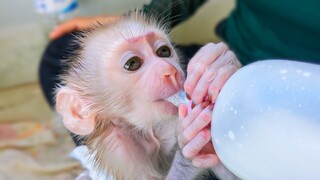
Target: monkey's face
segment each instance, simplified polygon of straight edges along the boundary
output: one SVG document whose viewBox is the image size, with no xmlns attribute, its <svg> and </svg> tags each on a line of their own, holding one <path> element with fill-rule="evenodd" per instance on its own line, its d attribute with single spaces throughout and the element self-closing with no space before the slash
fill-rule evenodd
<svg viewBox="0 0 320 180">
<path fill-rule="evenodd" d="M 140 129 L 152 126 L 160 121 L 164 119 L 168 120 L 173 117 L 176 118 L 178 110 L 174 105 L 164 100 L 183 88 L 184 74 L 178 63 L 179 59 L 177 54 L 164 32 L 159 27 L 134 17 L 128 20 L 123 20 L 109 26 L 103 26 L 96 29 L 81 39 L 81 49 L 79 54 L 76 58 L 72 59 L 71 67 L 64 78 L 66 86 L 58 90 L 57 97 L 57 109 L 64 117 L 64 123 L 71 131 L 80 134 L 87 134 L 92 132 L 97 121 L 102 121 L 107 123 L 109 120 L 120 119 L 127 121 L 132 125 Z M 78 121 L 77 119 L 88 119 L 85 121 Z M 74 122 L 79 122 L 77 126 Z M 84 126 L 83 122 L 88 122 Z"/>
<path fill-rule="evenodd" d="M 141 111 L 147 111 L 148 113 L 155 112 L 161 116 L 164 114 L 169 115 L 173 115 L 177 114 L 177 107 L 166 101 L 164 99 L 172 95 L 182 89 L 184 78 L 183 72 L 178 63 L 179 59 L 177 54 L 165 35 L 158 30 L 150 28 L 146 28 L 142 33 L 140 26 L 135 26 L 129 30 L 135 35 L 129 38 L 124 38 L 115 46 L 116 51 L 110 54 L 110 62 L 106 64 L 106 72 L 112 72 L 112 84 L 120 90 L 130 94 L 131 104 L 134 111 L 129 115 L 139 116 L 142 114 L 146 115 L 146 113 Z"/>
</svg>

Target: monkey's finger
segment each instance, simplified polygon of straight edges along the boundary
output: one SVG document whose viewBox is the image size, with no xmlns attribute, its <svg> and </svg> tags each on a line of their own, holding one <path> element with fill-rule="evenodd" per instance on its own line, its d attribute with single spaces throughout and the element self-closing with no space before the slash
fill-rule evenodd
<svg viewBox="0 0 320 180">
<path fill-rule="evenodd" d="M 192 123 L 199 115 L 203 110 L 203 108 L 204 110 L 203 105 L 199 105 L 195 106 L 192 110 L 191 108 L 191 111 L 187 113 L 189 114 L 181 121 L 181 127 L 184 129 Z"/>
<path fill-rule="evenodd" d="M 206 107 L 192 123 L 184 129 L 183 134 L 182 132 L 184 139 L 185 137 L 186 141 L 190 141 L 193 138 L 204 128 L 209 124 L 211 120 L 211 116 L 212 112 L 209 108 L 210 107 Z"/>
<path fill-rule="evenodd" d="M 186 117 L 188 113 L 188 109 L 187 105 L 183 104 L 182 103 L 179 107 L 179 118 L 181 122 L 185 117 Z"/>
<path fill-rule="evenodd" d="M 216 76 L 209 86 L 208 91 L 208 96 L 211 97 L 212 104 L 213 103 L 215 102 L 218 95 L 218 94 L 223 86 L 226 82 L 231 76 L 233 74 L 237 71 L 238 68 L 236 66 L 232 65 L 227 65 L 229 66 L 225 66 L 219 69 Z"/>
<path fill-rule="evenodd" d="M 214 80 L 219 69 L 227 65 L 232 64 L 232 62 L 235 57 L 235 55 L 230 51 L 226 51 L 225 53 L 218 58 L 217 59 L 214 63 L 209 66 L 201 77 L 196 86 L 191 97 L 192 97 L 192 99 L 193 103 L 198 104 L 202 102 L 203 102 L 203 100 L 208 94 L 208 90 L 210 83 Z"/>
<path fill-rule="evenodd" d="M 202 168 L 210 168 L 214 167 L 218 165 L 220 161 L 216 154 L 202 154 L 204 155 L 199 155 L 193 158 L 192 160 L 192 164 L 197 167 Z"/>
<path fill-rule="evenodd" d="M 205 68 L 213 62 L 222 54 L 229 49 L 227 45 L 225 43 L 221 42 L 216 44 L 214 43 L 209 43 L 203 46 L 194 56 L 190 61 L 188 64 L 187 71 L 189 73 L 198 68 Z"/>
<path fill-rule="evenodd" d="M 192 95 L 195 87 L 203 73 L 205 72 L 206 68 L 216 60 L 220 55 L 224 54 L 224 52 L 228 50 L 228 47 L 223 43 L 213 44 L 215 43 L 209 43 L 200 49 L 198 52 L 190 61 L 187 68 L 187 78 L 184 85 L 184 88 L 187 94 Z"/>
<path fill-rule="evenodd" d="M 189 110 L 184 108 L 187 108 L 186 105 L 181 105 L 181 107 L 179 107 L 179 118 L 180 120 L 177 131 L 177 138 L 179 147 L 182 147 L 186 146 L 184 145 L 190 141 L 186 139 L 183 134 L 185 128 L 195 120 L 203 110 L 203 107 L 199 105 L 194 108 L 189 111 L 191 112 L 184 112 Z M 187 116 L 184 116 L 185 115 Z"/>
<path fill-rule="evenodd" d="M 183 147 L 182 152 L 183 156 L 189 159 L 191 159 L 195 157 L 201 150 L 210 140 L 211 138 L 211 134 L 209 129 L 204 129 L 196 135 L 192 140 Z"/>
<path fill-rule="evenodd" d="M 177 138 L 179 147 L 183 147 L 185 144 L 185 142 L 182 136 L 183 129 L 182 124 L 184 121 L 184 120 L 188 114 L 188 109 L 187 105 L 183 104 L 182 103 L 179 107 L 179 120 L 180 120 L 178 125 L 177 128 Z"/>
</svg>

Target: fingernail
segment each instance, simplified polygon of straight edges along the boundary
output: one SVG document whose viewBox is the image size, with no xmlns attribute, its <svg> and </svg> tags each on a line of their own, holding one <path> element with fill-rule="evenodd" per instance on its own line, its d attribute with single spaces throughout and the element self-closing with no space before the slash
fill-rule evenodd
<svg viewBox="0 0 320 180">
<path fill-rule="evenodd" d="M 195 106 L 195 105 L 192 101 L 191 106 L 192 110 Z"/>
<path fill-rule="evenodd" d="M 210 95 L 208 95 L 208 100 L 210 103 L 211 105 L 212 101 L 212 96 Z"/>
<path fill-rule="evenodd" d="M 191 100 L 191 99 L 190 95 L 186 94 L 187 99 L 190 100 Z"/>
<path fill-rule="evenodd" d="M 204 109 L 209 105 L 210 105 L 209 101 L 207 101 L 201 104 L 201 108 Z"/>
</svg>

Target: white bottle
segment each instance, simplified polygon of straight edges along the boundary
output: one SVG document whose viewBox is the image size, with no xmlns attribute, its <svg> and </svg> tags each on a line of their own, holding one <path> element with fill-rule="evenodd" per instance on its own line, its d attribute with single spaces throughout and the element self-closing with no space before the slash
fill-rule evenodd
<svg viewBox="0 0 320 180">
<path fill-rule="evenodd" d="M 78 1 L 76 0 L 34 0 L 34 4 L 35 10 L 39 16 L 41 25 L 43 28 L 46 34 L 47 34 L 54 28 L 62 22 L 63 22 L 77 15 Z"/>
<path fill-rule="evenodd" d="M 214 148 L 222 163 L 236 175 L 241 179 L 275 180 L 300 179 L 320 179 L 320 113 L 319 109 L 320 105 L 320 65 L 286 60 L 267 60 L 256 62 L 245 66 L 232 75 L 224 85 L 219 94 L 213 110 L 212 122 L 211 126 L 212 130 L 212 137 Z"/>
</svg>

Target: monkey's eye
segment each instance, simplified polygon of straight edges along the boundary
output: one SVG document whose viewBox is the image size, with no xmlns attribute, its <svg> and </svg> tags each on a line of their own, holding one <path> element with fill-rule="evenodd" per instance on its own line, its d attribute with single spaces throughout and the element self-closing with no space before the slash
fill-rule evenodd
<svg viewBox="0 0 320 180">
<path fill-rule="evenodd" d="M 162 57 L 170 57 L 171 55 L 171 50 L 168 46 L 164 45 L 160 47 L 156 52 L 157 56 Z"/>
<path fill-rule="evenodd" d="M 125 69 L 129 71 L 135 71 L 139 69 L 142 65 L 142 59 L 136 56 L 135 56 L 133 57 L 132 57 L 125 63 L 124 68 Z"/>
</svg>

